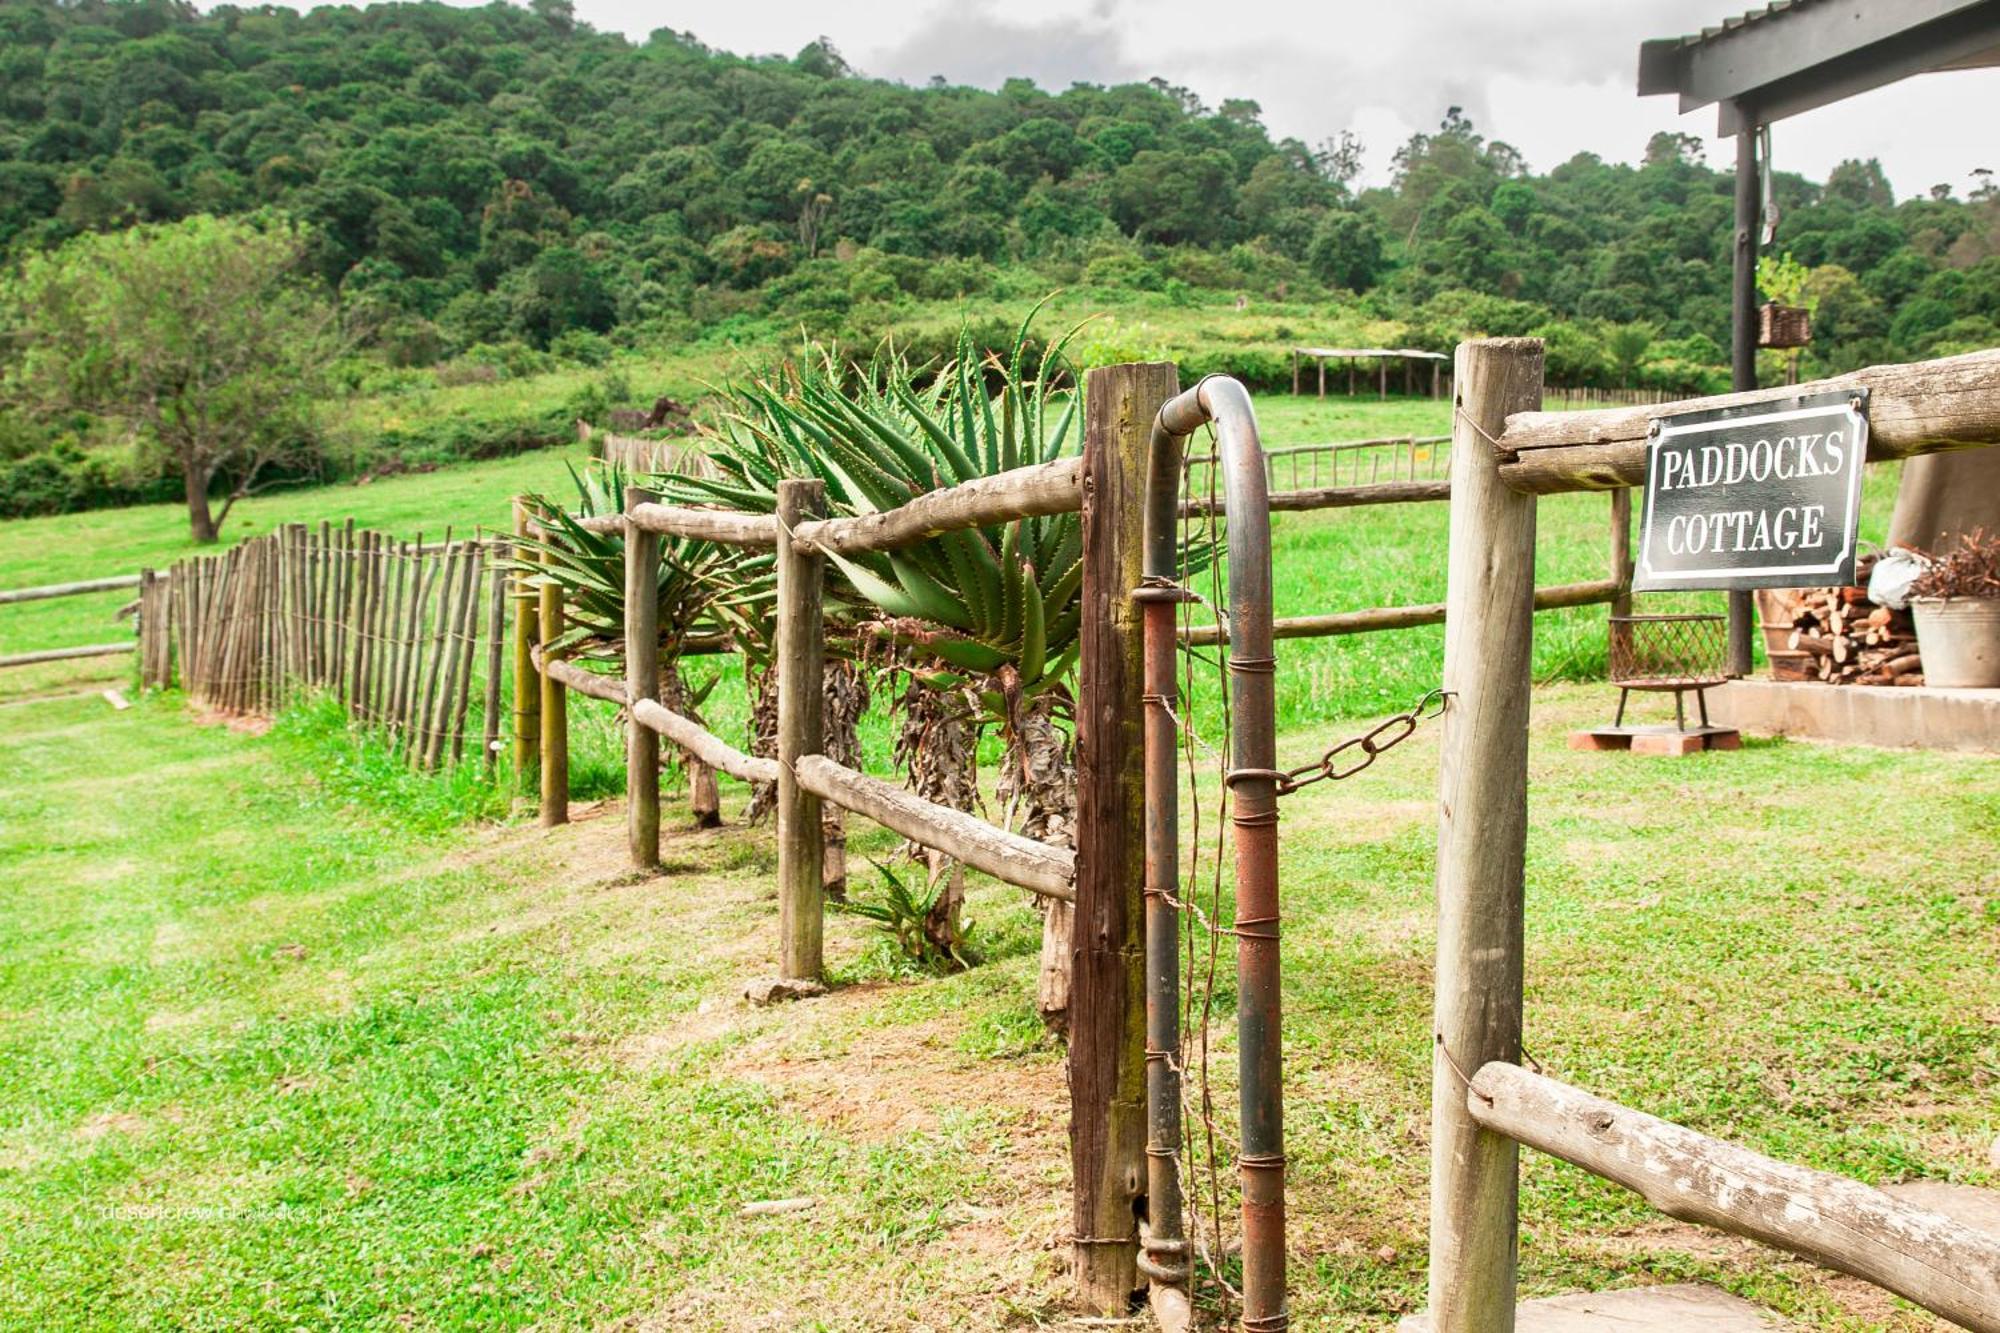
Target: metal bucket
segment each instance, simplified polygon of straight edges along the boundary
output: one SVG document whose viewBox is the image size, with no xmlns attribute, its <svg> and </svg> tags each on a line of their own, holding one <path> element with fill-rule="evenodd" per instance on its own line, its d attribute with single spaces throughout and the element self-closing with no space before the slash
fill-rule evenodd
<svg viewBox="0 0 2000 1333">
<path fill-rule="evenodd" d="M 1959 688 L 2000 688 L 2000 598 L 1912 598 L 1911 605 L 1921 654 L 1925 685 L 1932 687 Z"/>
</svg>

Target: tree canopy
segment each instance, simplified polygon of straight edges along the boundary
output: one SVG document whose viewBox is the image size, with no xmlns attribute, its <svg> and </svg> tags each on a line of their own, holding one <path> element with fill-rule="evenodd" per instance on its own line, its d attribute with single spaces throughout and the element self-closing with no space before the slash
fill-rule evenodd
<svg viewBox="0 0 2000 1333">
<path fill-rule="evenodd" d="M 14 348 L 4 379 L 9 396 L 44 414 L 85 411 L 121 425 L 136 441 L 143 463 L 182 480 L 194 541 L 213 542 L 234 501 L 285 469 L 295 474 L 312 465 L 314 446 L 310 417 L 318 376 L 333 353 L 332 313 L 324 299 L 295 280 L 305 241 L 294 225 L 197 216 L 174 223 L 142 224 L 118 232 L 80 235 L 53 252 L 31 256 L 0 294 Z M 220 482 L 224 500 L 219 514 L 211 508 L 210 492 Z"/>
<path fill-rule="evenodd" d="M 1136 302 L 1198 303 L 1196 293 L 1295 304 L 1438 351 L 1473 333 L 1543 335 L 1553 382 L 1703 391 L 1722 386 L 1728 341 L 1732 172 L 1707 166 L 1697 137 L 1660 133 L 1633 166 L 1581 154 L 1541 172 L 1454 107 L 1398 149 L 1387 185 L 1356 189 L 1361 146 L 1348 134 L 1317 145 L 1270 135 L 1253 100 L 1212 107 L 1165 80 L 1049 91 L 1016 79 L 995 90 L 888 82 L 855 73 L 824 38 L 790 57 L 738 57 L 664 28 L 638 43 L 579 24 L 565 0 L 459 8 L 437 3 L 197 9 L 178 0 L 0 0 L 0 249 L 14 267 L 81 238 L 199 217 L 271 216 L 297 227 L 304 272 L 334 300 L 350 343 L 393 368 L 543 355 L 600 361 L 611 346 L 658 346 L 744 319 L 864 346 L 893 331 L 902 301 L 1022 302 L 1061 286 Z M 1878 162 L 1843 162 L 1823 185 L 1780 173 L 1776 252 L 1797 261 L 1816 332 L 1802 369 L 1817 374 L 2000 343 L 2000 195 L 1987 176 L 1963 199 L 1944 186 L 1897 203 Z M 0 471 L 45 448 L 0 402 Z M 86 502 L 91 488 L 52 480 L 28 507 Z"/>
<path fill-rule="evenodd" d="M 1250 100 L 1210 108 L 1166 82 L 1047 91 L 1019 79 L 994 92 L 936 84 L 918 88 L 857 76 L 824 39 L 789 58 L 739 58 L 663 28 L 639 44 L 583 26 L 560 1 L 464 9 L 434 4 L 196 10 L 172 0 L 11 0 L 0 7 L 6 77 L 0 107 L 0 247 L 45 250 L 76 234 L 196 214 L 274 208 L 310 227 L 312 271 L 339 294 L 350 321 L 388 346 L 424 348 L 512 337 L 543 347 L 567 330 L 655 330 L 740 309 L 725 294 L 750 291 L 836 316 L 853 292 L 822 269 L 873 254 L 872 281 L 922 285 L 898 259 L 1020 262 L 1112 279 L 1179 249 L 1223 257 L 1195 274 L 1213 286 L 1375 289 L 1402 314 L 1449 290 L 1530 303 L 1556 319 L 1651 323 L 1664 338 L 1726 341 L 1730 178 L 1702 164 L 1698 139 L 1660 134 L 1636 168 L 1581 155 L 1540 175 L 1456 110 L 1400 148 L 1392 185 L 1354 196 L 1355 143 L 1273 140 Z M 1988 336 L 2000 311 L 2000 228 L 1991 191 L 1894 203 L 1878 163 L 1844 163 L 1823 186 L 1781 176 L 1779 247 L 1854 277 L 1823 353 L 1833 361 L 1912 354 Z"/>
</svg>

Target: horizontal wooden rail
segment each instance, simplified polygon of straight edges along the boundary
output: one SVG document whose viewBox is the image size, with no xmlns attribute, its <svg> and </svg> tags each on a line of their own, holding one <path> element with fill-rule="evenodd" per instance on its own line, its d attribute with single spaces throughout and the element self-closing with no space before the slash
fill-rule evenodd
<svg viewBox="0 0 2000 1333">
<path fill-rule="evenodd" d="M 1930 361 L 1870 367 L 1826 380 L 1649 406 L 1578 412 L 1523 412 L 1510 416 L 1497 444 L 1503 455 L 1500 474 L 1514 490 L 1541 494 L 1643 485 L 1649 424 L 1654 418 L 1679 412 L 1753 404 L 1799 395 L 1864 388 L 1869 389 L 1869 459 L 1889 460 L 1933 452 L 2000 443 L 2000 348 Z"/>
<path fill-rule="evenodd" d="M 630 694 L 622 677 L 596 673 L 560 659 L 546 660 L 539 645 L 530 650 L 537 669 L 572 691 L 630 708 L 634 718 L 707 765 L 748 782 L 776 782 L 778 771 L 776 760 L 747 755 L 687 718 L 652 700 L 642 700 L 635 706 L 629 705 Z"/>
<path fill-rule="evenodd" d="M 1335 487 L 1272 492 L 1268 498 L 1271 511 L 1308 511 L 1387 504 L 1447 501 L 1451 495 L 1449 479 L 1374 483 L 1345 487 Z M 1183 517 L 1224 511 L 1224 500 L 1217 498 L 1183 502 L 1180 509 Z"/>
<path fill-rule="evenodd" d="M 750 783 L 774 783 L 778 780 L 779 770 L 777 760 L 749 755 L 735 748 L 689 719 L 652 700 L 641 700 L 632 707 L 632 717 L 710 767 Z"/>
<path fill-rule="evenodd" d="M 136 574 L 107 577 L 57 584 L 0 591 L 0 605 L 20 603 L 140 586 L 141 576 Z"/>
<path fill-rule="evenodd" d="M 624 518 L 639 528 L 666 535 L 762 549 L 774 549 L 777 542 L 778 527 L 775 515 L 743 513 L 725 510 L 647 503 L 635 506 Z"/>
<path fill-rule="evenodd" d="M 135 643 L 129 641 L 119 643 L 88 645 L 28 652 L 0 657 L 0 668 L 24 666 L 57 661 L 127 654 L 135 651 Z"/>
<path fill-rule="evenodd" d="M 945 532 L 1077 510 L 1081 504 L 1081 459 L 1067 458 L 1020 468 L 919 495 L 895 509 L 857 516 L 816 520 L 800 524 L 793 534 L 794 549 L 805 555 L 821 550 L 840 554 L 905 548 Z"/>
<path fill-rule="evenodd" d="M 1479 1125 L 1632 1189 L 1670 1216 L 1745 1236 L 1866 1280 L 1979 1333 L 2000 1333 L 2000 1239 L 1847 1178 L 1782 1162 L 1600 1098 L 1509 1063 L 1492 1061 L 1477 1070 L 1466 1093 L 1466 1111 Z"/>
<path fill-rule="evenodd" d="M 1402 629 L 1445 622 L 1446 615 L 1444 602 L 1368 609 L 1357 611 L 1278 619 L 1273 623 L 1273 636 L 1280 639 L 1330 637 Z M 1612 579 L 1551 586 L 1535 590 L 1534 608 L 1538 611 L 1612 602 L 1626 590 L 1623 584 Z M 1180 642 L 1192 646 L 1206 646 L 1227 642 L 1226 625 L 1193 625 L 1180 630 Z"/>
<path fill-rule="evenodd" d="M 538 670 L 570 691 L 625 706 L 629 698 L 622 677 L 593 672 L 567 660 L 547 658 L 541 644 L 531 646 L 530 656 Z"/>
<path fill-rule="evenodd" d="M 821 755 L 806 755 L 794 767 L 799 785 L 824 800 L 872 819 L 895 832 L 1000 879 L 1043 896 L 1074 903 L 1075 854 L 995 827 L 968 813 L 932 803 L 891 784 L 844 767 Z"/>
</svg>

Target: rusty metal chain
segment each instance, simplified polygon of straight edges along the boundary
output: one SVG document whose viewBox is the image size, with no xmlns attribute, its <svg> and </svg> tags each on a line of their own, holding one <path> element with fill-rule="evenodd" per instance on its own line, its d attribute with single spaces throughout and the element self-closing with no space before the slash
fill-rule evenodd
<svg viewBox="0 0 2000 1333">
<path fill-rule="evenodd" d="M 1329 749 L 1314 763 L 1279 773 L 1276 782 L 1277 795 L 1284 796 L 1317 782 L 1327 780 L 1337 781 L 1354 776 L 1369 766 L 1377 757 L 1410 737 L 1421 724 L 1443 715 L 1451 695 L 1440 687 L 1426 693 L 1411 709 L 1388 718 L 1367 732 L 1343 741 Z M 1359 758 L 1343 759 L 1353 751 L 1359 751 Z"/>
</svg>

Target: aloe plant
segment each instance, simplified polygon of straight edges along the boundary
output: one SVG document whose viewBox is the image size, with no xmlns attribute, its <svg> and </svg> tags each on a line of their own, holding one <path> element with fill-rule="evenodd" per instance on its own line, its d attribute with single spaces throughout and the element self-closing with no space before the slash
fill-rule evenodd
<svg viewBox="0 0 2000 1333">
<path fill-rule="evenodd" d="M 772 512 L 778 479 L 813 476 L 825 481 L 829 513 L 859 516 L 899 507 L 919 495 L 1061 456 L 1078 438 L 1076 396 L 1060 387 L 1067 333 L 1048 348 L 1032 377 L 1027 370 L 1031 313 L 1004 359 L 994 359 L 1001 387 L 988 395 L 985 363 L 964 333 L 956 358 L 923 387 L 906 361 L 889 351 L 862 366 L 844 367 L 832 349 L 810 348 L 789 380 L 738 389 L 710 456 L 717 476 L 679 479 L 674 489 L 684 498 L 709 500 L 756 512 Z M 942 688 L 973 684 L 995 717 L 1006 713 L 1009 693 L 1029 697 L 1060 682 L 1074 661 L 1080 617 L 1081 531 L 1079 516 L 1070 512 L 942 535 L 905 550 L 829 557 L 838 576 L 829 590 L 841 607 L 925 662 L 927 678 Z"/>
<path fill-rule="evenodd" d="M 969 968 L 976 960 L 972 952 L 972 928 L 959 921 L 955 915 L 942 919 L 935 908 L 944 885 L 934 882 L 913 889 L 885 865 L 871 861 L 881 876 L 883 890 L 880 899 L 849 899 L 843 909 L 870 921 L 894 942 L 906 961 L 935 976 Z"/>
<path fill-rule="evenodd" d="M 574 509 L 543 495 L 531 497 L 541 514 L 542 535 L 522 539 L 536 554 L 529 560 L 507 562 L 536 586 L 554 584 L 563 590 L 566 626 L 545 648 L 554 655 L 602 662 L 620 659 L 625 651 L 625 544 L 623 534 L 594 532 L 581 520 L 620 511 L 628 474 L 614 465 L 580 471 L 569 469 L 578 499 Z M 662 639 L 658 649 L 666 659 L 678 658 L 683 640 L 704 629 L 721 629 L 738 620 L 761 622 L 774 598 L 774 557 L 708 541 L 664 537 L 657 574 L 658 620 Z"/>
</svg>

